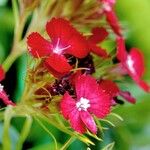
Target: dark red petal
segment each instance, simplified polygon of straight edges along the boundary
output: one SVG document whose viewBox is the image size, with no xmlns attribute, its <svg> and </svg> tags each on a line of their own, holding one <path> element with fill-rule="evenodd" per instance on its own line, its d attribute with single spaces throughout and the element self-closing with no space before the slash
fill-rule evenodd
<svg viewBox="0 0 150 150">
<path fill-rule="evenodd" d="M 45 65 L 47 69 L 48 69 L 50 73 L 56 77 L 60 77 L 65 75 L 65 74 L 69 73 L 69 72 L 72 68 L 68 62 L 67 63 L 67 59 L 62 55 L 52 54 L 48 57 L 50 58 L 45 59 Z"/>
<path fill-rule="evenodd" d="M 2 81 L 5 77 L 5 72 L 1 65 L 0 66 L 0 81 Z"/>
<path fill-rule="evenodd" d="M 132 96 L 130 92 L 124 91 L 120 91 L 119 94 L 121 96 L 126 100 L 131 103 L 135 104 L 136 103 L 136 99 Z"/>
<path fill-rule="evenodd" d="M 70 22 L 61 18 L 54 18 L 46 24 L 46 29 L 53 43 L 57 43 L 58 39 L 60 39 L 60 43 L 62 47 L 66 47 L 71 46 L 65 50 L 64 49 L 64 53 L 70 54 L 79 58 L 83 58 L 84 57 L 88 54 L 89 50 L 88 52 L 87 42 L 85 38 L 72 26 L 71 26 Z"/>
<path fill-rule="evenodd" d="M 122 36 L 121 30 L 118 19 L 114 11 L 112 10 L 110 11 L 105 11 L 106 19 L 111 27 L 112 27 L 113 31 L 119 36 Z"/>
<path fill-rule="evenodd" d="M 76 106 L 75 101 L 68 93 L 69 92 L 66 92 L 63 97 L 60 103 L 60 108 L 63 115 L 66 119 L 69 119 L 69 115 L 73 110 Z"/>
<path fill-rule="evenodd" d="M 127 58 L 127 54 L 125 46 L 125 42 L 123 38 L 122 37 L 118 37 L 120 38 L 117 38 L 117 59 L 122 62 L 124 63 L 125 62 Z"/>
<path fill-rule="evenodd" d="M 15 102 L 14 104 L 8 97 L 5 91 L 0 91 L 0 99 L 5 103 L 3 104 L 15 106 Z"/>
<path fill-rule="evenodd" d="M 100 87 L 105 93 L 110 95 L 111 98 L 112 96 L 112 98 L 118 95 L 119 91 L 119 89 L 117 85 L 115 85 L 117 84 L 110 80 L 103 80 L 99 82 L 101 83 L 99 85 Z"/>
<path fill-rule="evenodd" d="M 67 49 L 65 53 L 70 54 L 76 57 L 80 58 L 84 58 L 89 52 L 88 45 L 86 40 L 83 36 L 78 33 L 74 34 L 73 34 L 71 38 L 68 42 L 68 45 L 71 45 L 71 47 Z"/>
<path fill-rule="evenodd" d="M 101 27 L 100 29 L 100 27 L 96 27 L 92 29 L 92 35 L 88 38 L 88 42 L 92 42 L 93 44 L 97 44 L 103 41 L 108 35 L 108 33 L 105 28 Z"/>
<path fill-rule="evenodd" d="M 75 85 L 77 97 L 78 101 L 81 97 L 89 99 L 91 101 L 97 101 L 95 100 L 99 99 L 99 88 L 97 83 L 95 79 L 96 78 L 91 77 L 93 76 L 87 75 L 80 75 L 80 77 L 79 75 L 77 79 L 76 77 Z"/>
<path fill-rule="evenodd" d="M 83 122 L 90 131 L 95 134 L 97 133 L 97 129 L 96 124 L 93 118 L 89 113 L 88 111 L 80 111 L 79 114 L 80 112 L 80 116 Z"/>
<path fill-rule="evenodd" d="M 77 32 L 76 31 L 71 25 L 69 21 L 62 18 L 53 18 L 48 22 L 47 22 L 46 26 L 46 30 L 50 37 L 52 41 L 56 41 L 59 37 L 61 41 L 64 40 L 65 42 L 69 40 L 71 40 L 69 39 L 73 36 L 71 35 Z"/>
<path fill-rule="evenodd" d="M 82 120 L 81 120 L 79 111 L 75 108 L 71 113 L 70 112 L 69 118 L 71 125 L 71 127 L 76 131 L 80 133 L 82 133 L 86 132 L 85 126 Z"/>
<path fill-rule="evenodd" d="M 108 55 L 105 49 L 102 49 L 102 48 L 95 45 L 96 44 L 89 43 L 89 47 L 92 52 L 97 55 L 101 57 L 106 58 L 108 57 Z"/>
<path fill-rule="evenodd" d="M 143 74 L 145 70 L 144 59 L 144 57 L 140 50 L 136 48 L 132 48 L 129 54 L 129 55 L 131 58 L 133 62 L 133 67 L 135 72 L 138 77 L 142 77 Z"/>
<path fill-rule="evenodd" d="M 52 47 L 50 43 L 51 42 L 49 42 L 45 39 L 38 33 L 36 32 L 34 32 L 30 34 L 27 38 L 28 49 L 29 51 L 33 56 L 38 58 L 39 57 L 43 57 L 49 55 L 51 52 Z"/>
</svg>

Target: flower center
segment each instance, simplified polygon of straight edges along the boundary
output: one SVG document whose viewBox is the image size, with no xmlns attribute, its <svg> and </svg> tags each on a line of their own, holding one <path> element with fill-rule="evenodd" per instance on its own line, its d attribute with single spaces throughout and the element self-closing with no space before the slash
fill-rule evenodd
<svg viewBox="0 0 150 150">
<path fill-rule="evenodd" d="M 76 104 L 77 109 L 80 111 L 82 110 L 87 111 L 87 110 L 90 106 L 90 102 L 89 104 L 90 101 L 88 99 L 81 97 L 80 99 Z"/>
<path fill-rule="evenodd" d="M 60 44 L 60 38 L 58 38 L 55 48 L 53 50 L 54 53 L 59 54 L 60 54 L 65 50 L 71 47 L 70 45 L 69 45 L 65 47 L 61 47 Z"/>
<path fill-rule="evenodd" d="M 4 91 L 3 90 L 3 85 L 0 84 L 0 92 Z"/>
<path fill-rule="evenodd" d="M 134 74 L 135 72 L 134 66 L 132 65 L 134 65 L 134 61 L 132 60 L 131 56 L 128 56 L 127 59 L 126 64 L 127 64 L 130 71 Z"/>
</svg>

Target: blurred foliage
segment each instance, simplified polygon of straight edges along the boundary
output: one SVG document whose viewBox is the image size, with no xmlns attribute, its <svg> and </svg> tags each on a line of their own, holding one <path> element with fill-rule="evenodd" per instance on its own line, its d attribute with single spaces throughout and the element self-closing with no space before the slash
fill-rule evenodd
<svg viewBox="0 0 150 150">
<path fill-rule="evenodd" d="M 133 94 L 137 99 L 137 104 L 133 105 L 129 105 L 127 104 L 121 107 L 116 108 L 114 111 L 118 113 L 125 120 L 122 122 L 117 122 L 115 128 L 110 127 L 110 129 L 105 132 L 104 141 L 101 145 L 97 142 L 95 147 L 91 147 L 92 150 L 98 150 L 104 146 L 109 143 L 115 142 L 115 146 L 114 149 L 119 150 L 150 150 L 150 101 L 149 103 L 150 96 L 142 91 L 132 83 L 128 84 L 128 88 Z M 129 47 L 133 46 L 141 48 L 144 53 L 146 65 L 147 66 L 146 71 L 145 78 L 148 79 L 150 75 L 150 41 L 150 0 L 118 0 L 116 8 L 118 16 L 124 29 L 124 33 L 127 39 L 128 48 Z M 11 48 L 11 44 L 13 39 L 14 20 L 10 1 L 4 0 L 0 0 L 0 62 L 1 64 L 8 54 Z M 24 145 L 24 149 L 35 150 L 42 150 L 40 149 L 49 150 L 54 150 L 54 142 L 52 138 L 34 121 L 31 131 Z M 16 100 L 20 97 L 23 87 L 25 75 L 26 54 L 16 61 L 13 67 L 17 69 L 17 73 L 13 75 L 11 71 L 9 71 L 6 79 L 9 80 L 17 79 L 16 85 L 11 85 L 7 82 L 6 84 L 10 86 L 8 90 L 12 93 L 15 91 L 15 94 L 10 95 Z M 24 121 L 19 118 L 12 120 L 13 127 L 10 130 L 11 139 L 13 140 L 13 148 L 15 144 L 18 137 L 18 132 L 20 132 Z M 51 126 L 46 125 L 56 136 L 58 143 L 58 147 L 67 141 L 68 136 L 61 132 Z M 79 141 L 75 140 L 67 150 L 84 149 L 88 147 Z M 3 129 L 3 125 L 1 122 L 0 127 L 0 132 L 1 134 Z M 0 144 L 2 140 L 0 135 Z"/>
</svg>

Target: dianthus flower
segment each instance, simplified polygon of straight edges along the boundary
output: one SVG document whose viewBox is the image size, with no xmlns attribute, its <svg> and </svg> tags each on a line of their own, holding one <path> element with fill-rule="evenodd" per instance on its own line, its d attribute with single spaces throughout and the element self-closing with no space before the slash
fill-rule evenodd
<svg viewBox="0 0 150 150">
<path fill-rule="evenodd" d="M 139 49 L 137 48 L 131 48 L 129 53 L 126 51 L 125 42 L 123 38 L 122 37 L 118 37 L 117 40 L 117 57 L 120 62 L 121 62 L 121 66 L 124 72 L 125 70 L 139 86 L 143 89 L 148 92 L 150 92 L 150 87 L 146 82 L 141 79 L 141 78 L 143 75 L 145 70 L 144 59 L 143 55 Z"/>
<path fill-rule="evenodd" d="M 88 128 L 91 132 L 95 134 L 97 133 L 97 129 L 96 124 L 92 116 L 93 115 L 97 116 L 99 118 L 103 118 L 110 113 L 111 101 L 111 100 L 108 94 L 105 94 L 103 91 L 99 86 L 95 79 L 89 75 L 84 75 L 86 74 L 78 76 L 79 77 L 75 79 L 75 85 L 76 97 L 74 98 L 69 95 L 68 92 L 65 93 L 62 99 L 60 104 L 60 108 L 64 117 L 69 120 L 71 125 L 74 130 L 80 133 L 82 133 L 86 132 L 86 128 Z"/>
<path fill-rule="evenodd" d="M 64 75 L 69 72 L 72 68 L 72 66 L 70 65 L 65 57 L 65 54 L 69 54 L 74 56 L 78 58 L 82 58 L 86 56 L 88 53 L 88 49 L 86 40 L 75 28 L 70 25 L 70 22 L 61 18 L 55 19 L 57 18 L 52 18 L 46 25 L 46 30 L 51 40 L 52 41 L 49 41 L 43 38 L 39 33 L 35 32 L 31 33 L 28 37 L 27 44 L 28 44 L 28 48 L 30 52 L 33 56 L 37 58 L 40 57 L 44 58 L 44 63 L 46 67 L 55 77 L 59 77 Z"/>
</svg>

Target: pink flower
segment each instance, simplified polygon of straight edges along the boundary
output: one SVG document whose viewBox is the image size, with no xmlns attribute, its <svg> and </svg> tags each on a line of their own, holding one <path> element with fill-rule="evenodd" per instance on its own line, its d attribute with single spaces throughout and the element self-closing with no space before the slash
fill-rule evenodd
<svg viewBox="0 0 150 150">
<path fill-rule="evenodd" d="M 28 48 L 31 54 L 35 57 L 41 57 L 45 58 L 44 63 L 47 68 L 55 77 L 59 77 L 64 75 L 69 72 L 72 68 L 68 62 L 64 55 L 69 54 L 74 56 L 78 58 L 82 58 L 86 56 L 88 53 L 87 43 L 85 38 L 74 28 L 70 25 L 70 22 L 61 18 L 56 19 L 55 17 L 46 24 L 46 30 L 51 40 L 52 41 L 49 41 L 43 38 L 39 33 L 35 32 L 31 33 L 28 37 L 27 44 L 28 44 Z"/>
<path fill-rule="evenodd" d="M 67 119 L 70 120 L 70 123 L 73 129 L 80 133 L 82 133 L 86 132 L 86 128 L 88 128 L 91 132 L 95 134 L 97 133 L 97 129 L 96 124 L 92 116 L 92 114 L 93 114 L 99 118 L 103 118 L 107 116 L 106 115 L 110 113 L 111 101 L 109 96 L 102 91 L 94 78 L 89 75 L 80 75 L 76 80 L 75 82 L 76 98 L 73 98 L 66 92 L 62 99 L 61 103 L 60 105 L 63 116 Z"/>
<path fill-rule="evenodd" d="M 110 96 L 112 100 L 112 104 L 115 104 L 116 103 L 114 99 L 115 97 L 120 96 L 122 97 L 129 102 L 134 104 L 136 101 L 136 100 L 128 91 L 124 91 L 120 90 L 116 83 L 110 80 L 101 80 L 99 84 L 100 88 L 103 89 L 103 93 L 104 92 Z"/>
<path fill-rule="evenodd" d="M 145 91 L 150 92 L 150 87 L 145 81 L 141 80 L 142 75 L 143 76 L 145 68 L 144 65 L 144 59 L 143 55 L 139 49 L 135 48 L 131 48 L 130 52 L 128 54 L 125 47 L 125 42 L 123 38 L 121 37 L 120 36 L 117 40 L 117 57 L 119 61 L 120 61 L 122 65 L 122 69 L 124 69 L 132 78 L 139 86 L 145 90 Z"/>
<path fill-rule="evenodd" d="M 105 28 L 101 27 L 102 28 L 97 27 L 95 28 L 93 28 L 92 31 L 92 35 L 89 37 L 88 37 L 87 41 L 88 39 L 88 44 L 90 51 L 91 51 L 97 55 L 101 57 L 105 57 L 104 58 L 108 57 L 108 55 L 105 49 L 103 49 L 99 46 L 96 44 L 98 44 L 107 38 L 108 34 L 108 33 Z"/>
<path fill-rule="evenodd" d="M 115 33 L 120 36 L 122 35 L 121 30 L 118 19 L 113 9 L 113 7 L 116 2 L 116 0 L 100 0 L 102 3 L 103 11 L 104 15 L 105 13 L 106 19 L 107 20 L 109 24 L 112 28 Z"/>
<path fill-rule="evenodd" d="M 2 81 L 5 77 L 5 72 L 1 65 L 0 66 L 0 81 Z"/>
</svg>

